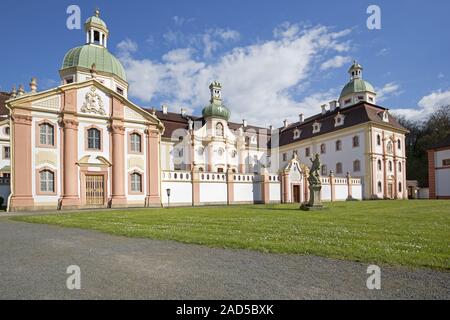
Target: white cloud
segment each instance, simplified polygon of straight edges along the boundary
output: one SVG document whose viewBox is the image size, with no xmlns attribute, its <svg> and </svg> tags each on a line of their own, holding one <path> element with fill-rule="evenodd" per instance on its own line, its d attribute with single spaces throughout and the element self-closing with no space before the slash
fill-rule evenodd
<svg viewBox="0 0 450 320">
<path fill-rule="evenodd" d="M 377 102 L 381 102 L 387 99 L 391 96 L 399 95 L 399 94 L 403 92 L 400 90 L 400 85 L 394 82 L 392 82 L 385 84 L 382 88 L 376 89 L 377 97 Z"/>
<path fill-rule="evenodd" d="M 121 53 L 133 53 L 137 51 L 138 47 L 138 45 L 133 41 L 129 39 L 125 39 L 117 44 L 117 47 Z"/>
<path fill-rule="evenodd" d="M 418 104 L 418 108 L 405 108 L 393 109 L 393 112 L 404 116 L 409 119 L 415 120 L 419 120 L 423 119 L 427 116 L 434 112 L 435 110 L 444 105 L 450 105 L 450 88 L 444 91 L 440 90 L 435 91 L 421 98 Z"/>
<path fill-rule="evenodd" d="M 348 57 L 346 57 L 338 55 L 328 60 L 323 63 L 322 64 L 320 68 L 322 70 L 324 70 L 332 68 L 339 68 L 348 63 L 351 61 L 351 58 L 347 56 Z"/>
<path fill-rule="evenodd" d="M 345 50 L 347 44 L 339 40 L 350 31 L 331 32 L 328 28 L 322 26 L 302 29 L 297 25 L 288 24 L 274 31 L 275 38 L 245 46 L 239 46 L 221 55 L 205 61 L 194 57 L 192 49 L 176 49 L 165 54 L 159 62 L 148 59 L 135 59 L 128 53 L 121 54 L 121 59 L 124 64 L 130 84 L 130 95 L 138 98 L 147 103 L 161 102 L 169 103 L 174 111 L 182 106 L 199 111 L 209 100 L 209 83 L 216 79 L 222 82 L 224 99 L 232 114 L 232 120 L 239 121 L 244 118 L 256 125 L 266 126 L 270 124 L 281 126 L 281 119 L 287 118 L 296 122 L 299 113 L 303 113 L 307 116 L 317 113 L 321 104 L 335 98 L 334 90 L 312 94 L 308 97 L 299 98 L 296 89 L 308 80 L 313 71 L 319 67 L 324 55 L 332 51 Z M 227 30 L 215 29 L 204 33 L 214 34 L 215 38 L 208 41 L 219 41 L 216 39 L 235 39 L 237 35 Z M 206 53 L 214 54 L 216 48 L 213 43 L 210 48 L 204 47 Z"/>
</svg>

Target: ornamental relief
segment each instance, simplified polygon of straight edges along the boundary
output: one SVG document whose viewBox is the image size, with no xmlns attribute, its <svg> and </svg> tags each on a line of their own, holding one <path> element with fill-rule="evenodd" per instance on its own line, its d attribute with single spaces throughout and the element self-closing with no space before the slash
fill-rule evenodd
<svg viewBox="0 0 450 320">
<path fill-rule="evenodd" d="M 92 113 L 100 115 L 106 115 L 106 114 L 101 97 L 96 91 L 96 87 L 91 87 L 90 91 L 85 95 L 85 100 L 81 108 L 81 112 L 86 113 Z"/>
</svg>

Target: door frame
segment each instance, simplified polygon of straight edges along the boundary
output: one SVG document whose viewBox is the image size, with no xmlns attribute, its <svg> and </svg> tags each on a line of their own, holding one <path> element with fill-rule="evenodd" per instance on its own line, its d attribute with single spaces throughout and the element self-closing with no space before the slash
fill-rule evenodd
<svg viewBox="0 0 450 320">
<path fill-rule="evenodd" d="M 295 202 L 294 192 L 294 188 L 297 187 L 298 187 L 298 193 L 299 201 L 298 203 L 302 203 L 302 190 L 301 183 L 292 183 L 291 186 L 291 201 L 292 203 L 296 203 L 298 202 Z"/>
<path fill-rule="evenodd" d="M 80 168 L 80 193 L 81 203 L 83 206 L 90 207 L 107 207 L 108 205 L 108 185 L 109 187 L 108 178 L 108 169 L 106 168 L 97 168 L 101 170 L 89 170 L 89 168 Z M 90 175 L 103 176 L 104 190 L 104 200 L 102 205 L 88 205 L 87 203 L 86 192 L 86 176 Z"/>
</svg>

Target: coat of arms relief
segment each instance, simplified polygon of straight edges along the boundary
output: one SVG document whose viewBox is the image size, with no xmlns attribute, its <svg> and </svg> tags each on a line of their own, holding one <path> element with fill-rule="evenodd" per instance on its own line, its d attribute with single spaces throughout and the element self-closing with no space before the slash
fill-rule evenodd
<svg viewBox="0 0 450 320">
<path fill-rule="evenodd" d="M 88 113 L 92 113 L 102 115 L 106 115 L 106 113 L 103 106 L 103 102 L 100 95 L 96 92 L 96 88 L 95 87 L 91 87 L 90 91 L 85 95 L 85 100 L 81 108 L 81 112 Z"/>
</svg>

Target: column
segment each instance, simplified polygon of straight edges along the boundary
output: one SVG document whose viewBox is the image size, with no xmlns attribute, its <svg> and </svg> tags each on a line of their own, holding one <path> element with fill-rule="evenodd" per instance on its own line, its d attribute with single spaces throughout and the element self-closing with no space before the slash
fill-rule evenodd
<svg viewBox="0 0 450 320">
<path fill-rule="evenodd" d="M 332 170 L 331 169 L 329 174 L 330 188 L 330 200 L 331 202 L 335 201 L 335 182 L 334 175 Z"/>
<path fill-rule="evenodd" d="M 161 206 L 160 189 L 160 166 L 159 143 L 160 133 L 158 129 L 153 126 L 149 126 L 146 132 L 147 148 L 147 194 L 145 203 L 147 207 L 152 206 Z"/>
<path fill-rule="evenodd" d="M 199 205 L 200 203 L 200 173 L 196 170 L 195 166 L 192 171 L 191 178 L 192 176 L 192 205 L 195 206 Z"/>
<path fill-rule="evenodd" d="M 124 126 L 120 123 L 121 124 L 113 124 L 109 127 L 112 137 L 112 192 L 111 207 L 126 207 L 127 201 L 125 194 L 125 187 L 126 183 L 125 174 L 126 176 L 125 167 L 125 150 L 124 146 L 125 130 Z"/>
<path fill-rule="evenodd" d="M 11 118 L 12 130 L 12 137 L 13 139 L 11 145 L 12 149 L 11 166 L 11 172 L 12 194 L 9 206 L 8 211 L 12 211 L 29 210 L 33 208 L 34 202 L 32 192 L 32 154 L 31 133 L 32 117 L 28 114 L 13 114 Z"/>
<path fill-rule="evenodd" d="M 234 200 L 234 175 L 231 169 L 229 167 L 227 170 L 227 203 L 228 205 L 233 204 Z"/>
<path fill-rule="evenodd" d="M 261 183 L 262 201 L 265 205 L 266 204 L 270 203 L 270 190 L 269 175 L 266 173 L 264 173 L 261 177 Z"/>
<path fill-rule="evenodd" d="M 346 175 L 347 181 L 348 193 L 347 200 L 349 200 L 353 199 L 352 194 L 352 186 L 351 177 L 348 171 Z"/>
<path fill-rule="evenodd" d="M 78 122 L 74 119 L 70 118 L 62 119 L 62 123 L 64 130 L 64 151 L 63 158 L 64 172 L 63 181 L 64 191 L 61 204 L 61 209 L 76 208 L 80 205 L 79 188 L 79 178 L 77 162 L 78 158 Z"/>
<path fill-rule="evenodd" d="M 427 151 L 428 155 L 428 171 L 429 191 L 429 199 L 436 199 L 436 183 L 435 178 L 436 180 L 435 173 L 436 175 L 435 164 L 435 150 L 429 150 Z"/>
<path fill-rule="evenodd" d="M 90 43 L 94 43 L 94 31 L 92 28 L 90 31 Z"/>
<path fill-rule="evenodd" d="M 289 195 L 289 184 L 290 186 L 289 179 L 289 172 L 283 171 L 282 175 L 283 193 L 283 202 L 286 203 L 290 202 Z"/>
</svg>

